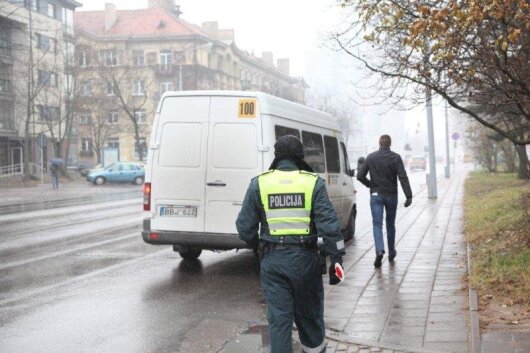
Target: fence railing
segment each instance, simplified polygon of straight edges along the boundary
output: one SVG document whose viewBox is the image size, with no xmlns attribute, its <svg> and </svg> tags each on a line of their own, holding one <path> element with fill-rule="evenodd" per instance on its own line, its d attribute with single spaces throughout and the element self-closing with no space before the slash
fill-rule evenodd
<svg viewBox="0 0 530 353">
<path fill-rule="evenodd" d="M 22 164 L 13 164 L 15 165 L 11 165 L 0 167 L 0 178 L 5 177 L 9 177 L 15 175 L 23 175 L 24 173 L 24 165 Z"/>
<path fill-rule="evenodd" d="M 22 164 L 17 164 L 0 167 L 0 178 L 5 178 L 17 175 L 24 175 L 25 166 L 22 162 Z M 42 177 L 47 175 L 46 170 L 36 163 L 30 162 L 29 165 L 29 174 L 38 177 Z"/>
</svg>

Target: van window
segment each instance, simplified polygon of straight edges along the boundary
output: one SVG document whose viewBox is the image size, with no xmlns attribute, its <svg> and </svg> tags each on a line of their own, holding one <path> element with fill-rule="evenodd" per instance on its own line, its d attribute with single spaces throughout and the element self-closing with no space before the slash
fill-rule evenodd
<svg viewBox="0 0 530 353">
<path fill-rule="evenodd" d="M 275 136 L 277 141 L 280 137 L 287 135 L 293 135 L 299 138 L 300 138 L 300 134 L 299 130 L 292 128 L 282 126 L 278 125 L 275 125 Z"/>
<path fill-rule="evenodd" d="M 216 168 L 239 169 L 254 169 L 258 166 L 257 134 L 255 125 L 250 124 L 217 123 L 214 128 L 213 145 L 213 166 Z"/>
<path fill-rule="evenodd" d="M 325 151 L 327 172 L 330 173 L 340 173 L 340 161 L 338 143 L 337 138 L 329 136 L 324 136 Z"/>
<path fill-rule="evenodd" d="M 346 148 L 344 143 L 342 142 L 340 143 L 343 154 L 343 158 L 344 168 L 343 172 L 348 175 L 350 175 L 350 171 L 351 171 Z"/>
<path fill-rule="evenodd" d="M 324 150 L 322 138 L 320 134 L 313 133 L 305 131 L 302 131 L 302 142 L 303 142 L 305 158 L 304 159 L 313 169 L 317 173 L 321 173 L 325 172 L 325 163 Z"/>
<path fill-rule="evenodd" d="M 179 167 L 196 168 L 200 166 L 201 147 L 202 137 L 202 127 L 200 123 L 168 123 L 163 126 L 160 146 L 159 165 L 163 167 Z"/>
</svg>

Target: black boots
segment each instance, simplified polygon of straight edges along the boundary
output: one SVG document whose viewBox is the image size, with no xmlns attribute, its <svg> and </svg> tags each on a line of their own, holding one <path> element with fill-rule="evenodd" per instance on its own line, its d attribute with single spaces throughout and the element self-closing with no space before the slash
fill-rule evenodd
<svg viewBox="0 0 530 353">
<path fill-rule="evenodd" d="M 381 251 L 377 253 L 376 259 L 374 263 L 375 268 L 380 268 L 381 266 L 384 253 L 384 251 Z"/>
</svg>

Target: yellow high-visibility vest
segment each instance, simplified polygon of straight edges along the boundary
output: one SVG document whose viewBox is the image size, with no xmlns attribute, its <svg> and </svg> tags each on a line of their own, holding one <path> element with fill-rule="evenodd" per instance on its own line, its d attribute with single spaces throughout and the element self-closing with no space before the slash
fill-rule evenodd
<svg viewBox="0 0 530 353">
<path fill-rule="evenodd" d="M 298 170 L 290 171 L 273 170 L 265 173 L 258 177 L 258 181 L 261 201 L 265 211 L 270 233 L 273 236 L 296 235 L 310 235 L 310 216 L 312 208 L 312 196 L 318 177 L 316 174 Z"/>
</svg>

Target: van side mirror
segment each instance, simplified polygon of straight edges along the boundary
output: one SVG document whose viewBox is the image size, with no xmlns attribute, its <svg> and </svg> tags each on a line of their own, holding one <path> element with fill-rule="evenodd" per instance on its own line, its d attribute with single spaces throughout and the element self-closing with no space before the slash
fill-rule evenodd
<svg viewBox="0 0 530 353">
<path fill-rule="evenodd" d="M 355 170 L 353 169 L 351 169 L 348 174 L 350 177 L 354 177 L 355 175 Z"/>
</svg>

